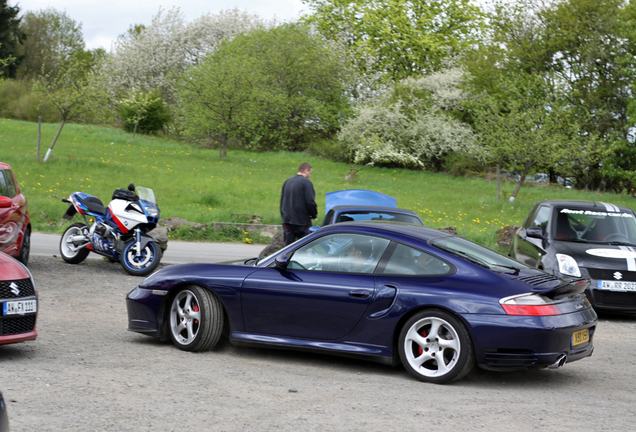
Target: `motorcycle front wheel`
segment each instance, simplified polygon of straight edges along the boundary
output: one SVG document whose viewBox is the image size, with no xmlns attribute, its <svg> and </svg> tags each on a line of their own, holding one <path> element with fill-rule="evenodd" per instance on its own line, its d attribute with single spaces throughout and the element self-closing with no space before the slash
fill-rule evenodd
<svg viewBox="0 0 636 432">
<path fill-rule="evenodd" d="M 136 276 L 144 276 L 154 271 L 158 266 L 160 262 L 162 254 L 161 250 L 156 243 L 152 242 L 147 243 L 145 247 L 138 253 L 136 241 L 132 240 L 126 244 L 120 262 L 123 268 L 128 274 Z"/>
<path fill-rule="evenodd" d="M 83 228 L 88 228 L 85 224 L 79 223 L 74 223 L 68 227 L 62 235 L 60 243 L 60 253 L 65 262 L 72 264 L 78 264 L 85 260 L 90 252 L 85 246 L 89 243 L 82 231 Z M 77 239 L 82 237 L 80 247 L 76 246 L 77 240 Z"/>
</svg>

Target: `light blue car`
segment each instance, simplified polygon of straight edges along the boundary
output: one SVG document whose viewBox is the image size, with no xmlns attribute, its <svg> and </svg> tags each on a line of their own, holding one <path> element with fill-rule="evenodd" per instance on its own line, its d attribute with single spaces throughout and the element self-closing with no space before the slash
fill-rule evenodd
<svg viewBox="0 0 636 432">
<path fill-rule="evenodd" d="M 335 223 L 354 221 L 391 221 L 409 223 L 422 226 L 424 225 L 420 217 L 413 211 L 397 207 L 397 202 L 395 198 L 382 193 L 368 190 L 358 189 L 351 189 L 326 193 L 325 218 L 320 226 L 314 226 L 310 228 L 309 232 L 313 232 L 317 230 L 322 226 L 329 225 Z"/>
</svg>

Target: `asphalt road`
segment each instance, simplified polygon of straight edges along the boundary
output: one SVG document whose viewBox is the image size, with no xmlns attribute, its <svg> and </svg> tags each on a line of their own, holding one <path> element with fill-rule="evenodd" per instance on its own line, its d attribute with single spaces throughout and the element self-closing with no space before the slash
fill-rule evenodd
<svg viewBox="0 0 636 432">
<path fill-rule="evenodd" d="M 224 340 L 217 348 L 205 353 L 187 353 L 143 335 L 127 332 L 126 294 L 144 278 L 128 276 L 119 265 L 100 260 L 90 260 L 71 266 L 59 258 L 34 256 L 29 264 L 39 292 L 38 340 L 0 347 L 0 388 L 7 403 L 12 432 L 78 431 L 284 431 L 472 431 L 624 431 L 636 428 L 636 318 L 602 317 L 595 335 L 595 355 L 557 369 L 499 373 L 476 369 L 462 380 L 448 385 L 431 385 L 416 381 L 401 367 L 394 368 L 362 360 L 291 351 L 236 347 Z"/>
<path fill-rule="evenodd" d="M 177 241 L 169 241 L 168 246 L 161 260 L 162 264 L 177 264 L 197 262 L 221 262 L 246 258 L 257 257 L 266 246 L 262 244 L 220 243 L 187 242 Z M 31 242 L 31 255 L 38 256 L 59 257 L 59 244 L 61 235 L 57 234 L 32 233 Z M 91 253 L 88 258 L 102 260 L 103 258 L 99 255 Z"/>
<path fill-rule="evenodd" d="M 119 265 L 96 259 L 72 266 L 61 260 L 55 246 L 43 251 L 45 243 L 38 234 L 34 239 L 35 251 L 29 264 L 39 292 L 38 340 L 0 347 L 0 387 L 8 406 L 12 432 L 31 431 L 241 431 L 418 431 L 425 430 L 480 431 L 624 431 L 636 429 L 636 317 L 602 316 L 594 337 L 595 355 L 557 369 L 496 373 L 476 369 L 463 379 L 448 385 L 434 385 L 417 382 L 401 367 L 394 368 L 366 361 L 303 352 L 237 347 L 224 340 L 211 352 L 187 353 L 143 335 L 127 332 L 126 294 L 144 279 L 127 275 Z M 232 258 L 231 253 L 258 251 L 260 246 L 199 244 L 201 251 L 186 243 L 185 259 L 210 260 Z"/>
</svg>

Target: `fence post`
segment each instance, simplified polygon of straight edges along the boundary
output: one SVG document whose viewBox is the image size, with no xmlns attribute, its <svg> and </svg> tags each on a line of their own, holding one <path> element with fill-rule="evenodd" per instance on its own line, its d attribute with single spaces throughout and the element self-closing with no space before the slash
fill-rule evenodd
<svg viewBox="0 0 636 432">
<path fill-rule="evenodd" d="M 41 133 L 41 121 L 42 117 L 40 116 L 38 116 L 38 131 L 37 146 L 37 150 L 36 161 L 39 162 L 40 158 L 40 153 Z"/>
</svg>

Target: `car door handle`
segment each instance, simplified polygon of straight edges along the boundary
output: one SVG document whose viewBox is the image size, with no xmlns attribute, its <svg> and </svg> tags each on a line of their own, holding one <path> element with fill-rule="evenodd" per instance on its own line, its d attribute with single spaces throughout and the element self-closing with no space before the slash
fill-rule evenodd
<svg viewBox="0 0 636 432">
<path fill-rule="evenodd" d="M 355 289 L 357 290 L 352 290 L 348 293 L 350 297 L 359 298 L 367 298 L 371 295 L 371 291 L 370 290 L 362 289 Z"/>
</svg>

